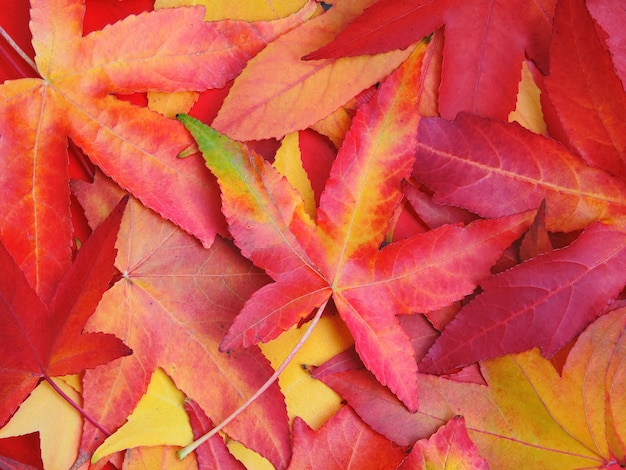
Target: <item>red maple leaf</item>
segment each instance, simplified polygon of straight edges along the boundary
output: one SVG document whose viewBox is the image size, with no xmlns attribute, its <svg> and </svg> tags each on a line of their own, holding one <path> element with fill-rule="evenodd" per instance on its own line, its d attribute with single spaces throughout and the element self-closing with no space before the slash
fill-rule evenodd
<svg viewBox="0 0 626 470">
<path fill-rule="evenodd" d="M 550 38 L 555 0 L 491 0 L 480 2 L 469 2 L 449 0 L 379 0 L 345 28 L 332 42 L 315 52 L 307 55 L 306 59 L 332 58 L 379 53 L 406 47 L 445 25 L 444 59 L 439 96 L 440 115 L 451 120 L 460 111 L 472 112 L 505 120 L 514 107 L 522 62 L 526 54 L 547 72 L 547 46 Z"/>
<path fill-rule="evenodd" d="M 412 409 L 417 405 L 417 368 L 413 347 L 395 315 L 438 309 L 472 292 L 481 278 L 485 277 L 504 249 L 519 237 L 530 221 L 529 213 L 498 220 L 477 221 L 465 227 L 449 225 L 380 248 L 393 212 L 401 198 L 401 181 L 408 176 L 414 161 L 414 133 L 419 117 L 416 111 L 419 93 L 415 75 L 422 67 L 419 51 L 381 85 L 375 99 L 361 107 L 332 167 L 331 174 L 321 198 L 316 223 L 305 213 L 302 198 L 268 163 L 246 148 L 189 117 L 181 117 L 198 142 L 209 167 L 217 177 L 222 191 L 223 209 L 229 223 L 229 229 L 243 254 L 268 273 L 276 282 L 257 291 L 239 314 L 220 347 L 225 350 L 269 340 L 291 327 L 331 297 L 355 339 L 357 351 L 369 369 Z"/>
<path fill-rule="evenodd" d="M 108 288 L 114 272 L 113 263 L 117 252 L 114 247 L 120 223 L 127 200 L 125 198 L 95 231 L 79 251 L 77 258 L 58 285 L 50 303 L 46 304 L 40 299 L 4 246 L 0 243 L 0 321 L 3 326 L 0 330 L 0 394 L 3 398 L 0 404 L 0 424 L 4 424 L 41 380 L 45 379 L 58 390 L 50 377 L 74 374 L 109 362 L 132 352 L 122 341 L 113 335 L 102 333 L 82 333 L 83 327 L 96 308 L 103 294 Z"/>
<path fill-rule="evenodd" d="M 540 255 L 481 284 L 484 291 L 457 314 L 420 365 L 422 370 L 441 373 L 482 359 L 525 350 L 538 345 L 548 358 L 580 333 L 619 293 L 626 282 L 626 235 L 624 228 L 626 185 L 621 177 L 624 173 L 624 150 L 626 146 L 623 119 L 626 108 L 626 96 L 582 0 L 562 0 L 557 8 L 551 48 L 551 75 L 544 79 L 547 95 L 546 104 L 548 125 L 573 151 L 556 141 L 518 126 L 463 113 L 454 121 L 432 118 L 423 119 L 419 126 L 417 151 L 420 164 L 415 167 L 413 176 L 435 192 L 435 201 L 464 207 L 484 217 L 499 217 L 538 206 L 544 199 L 546 203 L 545 228 L 554 232 L 584 231 L 576 241 L 567 247 Z"/>
<path fill-rule="evenodd" d="M 0 220 L 0 236 L 40 296 L 47 301 L 62 272 L 67 268 L 71 258 L 72 229 L 69 206 L 68 137 L 89 155 L 90 160 L 146 205 L 177 224 L 209 246 L 217 233 L 225 230 L 214 180 L 196 159 L 178 160 L 177 155 L 193 143 L 184 129 L 176 120 L 116 98 L 116 96 L 149 91 L 198 91 L 221 87 L 240 72 L 247 60 L 280 34 L 302 22 L 316 9 L 315 4 L 309 4 L 293 16 L 273 22 L 248 23 L 241 21 L 203 22 L 204 7 L 166 9 L 129 16 L 100 30 L 83 35 L 82 19 L 86 8 L 81 0 L 31 0 L 32 45 L 36 54 L 33 66 L 42 77 L 7 81 L 0 86 Z"/>
</svg>

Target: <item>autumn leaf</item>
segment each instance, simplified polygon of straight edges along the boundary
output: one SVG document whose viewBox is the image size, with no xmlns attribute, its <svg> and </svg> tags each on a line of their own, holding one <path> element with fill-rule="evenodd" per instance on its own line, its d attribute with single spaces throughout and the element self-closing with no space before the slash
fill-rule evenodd
<svg viewBox="0 0 626 470">
<path fill-rule="evenodd" d="M 350 407 L 345 406 L 316 432 L 309 427 L 302 419 L 298 418 L 294 421 L 294 454 L 289 468 L 295 470 L 301 469 L 322 470 L 342 470 L 351 467 L 366 470 L 381 470 L 396 467 L 406 455 L 403 448 L 394 444 L 384 437 L 374 431 L 362 421 Z"/>
<path fill-rule="evenodd" d="M 470 293 L 507 246 L 520 235 L 529 222 L 529 214 L 493 221 L 480 221 L 465 228 L 449 226 L 381 248 L 392 213 L 401 198 L 400 182 L 409 175 L 413 162 L 414 130 L 419 118 L 416 113 L 418 89 L 413 77 L 421 68 L 421 54 L 417 53 L 386 80 L 373 100 L 358 110 L 351 130 L 337 156 L 320 202 L 316 224 L 305 212 L 302 198 L 270 165 L 248 149 L 189 117 L 181 117 L 196 139 L 209 167 L 215 174 L 222 190 L 222 200 L 230 231 L 243 254 L 264 270 L 276 281 L 255 293 L 238 316 L 221 345 L 226 350 L 270 340 L 308 315 L 332 295 L 337 309 L 353 335 L 360 356 L 381 382 L 389 386 L 409 408 L 415 408 L 417 400 L 416 366 L 414 353 L 408 337 L 396 318 L 397 314 L 437 309 Z"/>
<path fill-rule="evenodd" d="M 624 464 L 626 452 L 624 445 L 624 369 L 622 360 L 625 345 L 626 309 L 619 308 L 599 318 L 580 335 L 568 356 L 561 374 L 536 349 L 481 362 L 481 371 L 489 386 L 455 382 L 435 376 L 420 375 L 420 408 L 417 413 L 411 413 L 387 390 L 380 386 L 371 375 L 357 364 L 344 362 L 342 370 L 325 376 L 322 366 L 314 374 L 340 393 L 363 419 L 381 434 L 402 445 L 425 438 L 455 415 L 461 414 L 465 420 L 469 435 L 476 445 L 481 456 L 487 460 L 491 468 L 534 468 L 551 469 L 574 468 L 606 468 Z"/>
<path fill-rule="evenodd" d="M 212 125 L 216 129 L 234 139 L 242 141 L 281 137 L 292 132 L 304 129 L 326 117 L 363 90 L 379 82 L 407 58 L 410 51 L 396 51 L 376 57 L 352 58 L 344 60 L 302 61 L 301 57 L 329 40 L 351 19 L 356 16 L 374 0 L 350 0 L 335 3 L 328 11 L 286 34 L 271 44 L 247 64 L 244 70 L 237 78 Z"/>
<path fill-rule="evenodd" d="M 196 236 L 207 246 L 211 244 L 216 233 L 224 231 L 216 189 L 209 174 L 196 159 L 179 160 L 175 157 L 192 142 L 179 122 L 115 98 L 113 94 L 128 94 L 150 90 L 169 91 L 194 90 L 221 87 L 240 72 L 246 61 L 276 37 L 305 20 L 317 8 L 313 2 L 296 15 L 276 22 L 252 23 L 230 21 L 203 23 L 203 7 L 172 9 L 130 16 L 101 30 L 82 36 L 83 1 L 77 0 L 47 1 L 33 0 L 30 5 L 36 69 L 42 78 L 9 81 L 0 86 L 0 152 L 3 156 L 0 178 L 1 238 L 41 297 L 48 302 L 58 280 L 70 264 L 72 235 L 69 206 L 67 137 L 82 148 L 100 168 L 150 207 Z"/>
<path fill-rule="evenodd" d="M 623 118 L 626 107 L 626 95 L 622 81 L 616 76 L 610 56 L 597 36 L 593 20 L 587 12 L 583 1 L 571 2 L 563 2 L 559 3 L 555 25 L 555 31 L 551 45 L 550 74 L 543 80 L 550 104 L 555 108 L 559 123 L 548 123 L 560 128 L 556 135 L 565 136 L 564 143 L 569 146 L 591 166 L 604 169 L 623 179 L 626 175 L 626 124 Z"/>
<path fill-rule="evenodd" d="M 228 450 L 221 435 L 216 435 L 200 446 L 196 450 L 196 457 L 201 468 L 217 468 L 225 470 L 244 470 L 245 468 Z M 190 400 L 185 403 L 195 440 L 211 430 L 214 426 L 213 422 L 206 415 L 200 406 L 194 400 Z"/>
<path fill-rule="evenodd" d="M 398 468 L 400 470 L 416 470 L 420 469 L 427 470 L 464 469 L 486 470 L 490 468 L 487 462 L 479 456 L 476 446 L 468 436 L 464 418 L 460 416 L 456 416 L 440 428 L 430 438 L 417 441 L 411 452 Z"/>
<path fill-rule="evenodd" d="M 74 374 L 109 362 L 132 352 L 122 341 L 113 335 L 102 333 L 82 333 L 83 327 L 96 308 L 113 275 L 114 246 L 120 221 L 126 204 L 124 199 L 113 210 L 108 218 L 101 224 L 80 250 L 76 260 L 60 282 L 49 306 L 42 302 L 4 246 L 0 243 L 0 295 L 2 299 L 0 314 L 3 328 L 0 332 L 0 394 L 3 398 L 0 408 L 0 423 L 4 424 L 42 379 L 47 381 L 59 392 L 58 386 L 51 381 L 51 377 Z"/>
<path fill-rule="evenodd" d="M 39 434 L 39 444 L 40 454 L 46 468 L 70 468 L 75 460 L 81 437 L 84 421 L 83 416 L 61 395 L 47 381 L 42 381 L 31 393 L 8 422 L 0 431 L 0 437 L 19 436 L 35 432 Z M 78 374 L 72 376 L 56 377 L 52 378 L 58 388 L 75 403 L 81 403 L 80 384 Z M 61 434 L 58 429 L 64 430 Z"/>
<path fill-rule="evenodd" d="M 586 85 L 591 70 L 585 69 L 576 74 L 571 68 L 574 59 L 598 52 L 602 49 L 592 21 L 582 0 L 562 0 L 556 10 L 551 62 L 555 75 L 546 78 L 546 84 L 556 97 L 553 106 L 562 118 L 564 136 L 572 135 L 572 144 L 586 155 L 586 160 L 601 168 L 588 166 L 581 158 L 556 141 L 509 124 L 465 114 L 452 121 L 435 118 L 423 119 L 420 123 L 417 148 L 420 164 L 415 166 L 413 175 L 435 192 L 435 201 L 461 206 L 486 217 L 499 217 L 536 206 L 544 200 L 546 205 L 545 226 L 547 230 L 569 232 L 587 227 L 578 240 L 568 247 L 539 256 L 480 284 L 484 292 L 462 309 L 444 331 L 420 366 L 421 370 L 442 373 L 476 361 L 539 346 L 543 354 L 550 357 L 571 340 L 617 296 L 624 286 L 624 219 L 626 188 L 623 181 L 608 171 L 619 173 L 621 142 L 609 136 L 618 133 L 624 107 Z M 606 78 L 610 90 L 616 78 L 608 69 L 608 57 L 592 59 L 603 63 L 599 72 Z M 571 98 L 574 88 L 580 92 L 577 104 Z M 586 128 L 586 138 L 575 130 Z M 613 147 L 614 153 L 605 151 L 606 146 Z M 567 97 L 558 87 L 569 90 Z M 604 155 L 602 162 L 594 156 Z"/>
<path fill-rule="evenodd" d="M 43 470 L 43 464 L 39 447 L 39 434 L 35 432 L 20 436 L 0 439 L 0 464 L 3 468 L 21 470 Z"/>
<path fill-rule="evenodd" d="M 548 69 L 546 47 L 551 31 L 555 0 L 531 2 L 524 0 L 491 0 L 479 3 L 468 2 L 397 0 L 379 0 L 343 30 L 333 41 L 305 57 L 309 59 L 334 58 L 367 54 L 377 54 L 395 49 L 403 49 L 425 37 L 445 24 L 444 58 L 439 93 L 439 111 L 442 118 L 453 119 L 461 110 L 504 120 L 515 107 L 515 100 L 522 62 L 527 54 L 544 70 Z"/>
<path fill-rule="evenodd" d="M 625 30 L 621 27 L 626 19 L 626 14 L 619 0 L 588 0 L 586 3 L 591 14 L 597 23 L 608 36 L 605 40 L 612 57 L 616 73 L 621 78 L 622 83 L 626 85 L 626 51 Z"/>
<path fill-rule="evenodd" d="M 256 348 L 234 352 L 228 355 L 219 352 L 218 347 L 227 329 L 247 298 L 267 281 L 267 276 L 255 269 L 226 241 L 218 237 L 209 249 L 204 248 L 197 240 L 144 207 L 133 198 L 122 222 L 117 246 L 118 254 L 115 264 L 122 275 L 107 293 L 86 329 L 105 331 L 123 336 L 136 353 L 125 360 L 87 373 L 84 380 L 84 407 L 109 430 L 114 431 L 120 427 L 142 397 L 155 370 L 160 366 L 182 392 L 196 401 L 214 422 L 220 422 L 257 390 L 274 371 Z M 267 458 L 278 468 L 285 468 L 290 457 L 289 425 L 283 396 L 275 385 L 264 395 L 264 399 L 253 405 L 238 419 L 224 429 L 231 438 L 238 440 Z M 100 174 L 93 185 L 76 181 L 74 189 L 92 224 L 96 225 L 108 207 L 119 197 L 121 190 Z M 102 435 L 99 431 L 85 428 L 79 459 L 89 459 L 94 449 L 101 443 Z M 249 425 L 251 421 L 259 424 L 251 429 Z"/>
<path fill-rule="evenodd" d="M 539 346 L 544 356 L 551 357 L 572 339 L 603 310 L 609 301 L 617 296 L 626 283 L 626 234 L 601 224 L 591 226 L 569 247 L 538 256 L 508 271 L 490 278 L 481 283 L 484 292 L 463 308 L 446 328 L 420 364 L 421 371 L 439 373 L 484 359 L 515 352 L 519 352 Z"/>
</svg>

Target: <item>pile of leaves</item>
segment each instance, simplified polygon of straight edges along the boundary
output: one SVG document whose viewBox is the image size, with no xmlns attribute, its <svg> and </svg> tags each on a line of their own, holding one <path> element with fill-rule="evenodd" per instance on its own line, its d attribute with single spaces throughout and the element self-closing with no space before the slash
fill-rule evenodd
<svg viewBox="0 0 626 470">
<path fill-rule="evenodd" d="M 618 468 L 626 466 L 626 340 L 626 307 L 622 292 L 626 283 L 626 13 L 619 0 L 484 1 L 358 0 L 265 2 L 149 0 L 11 0 L 1 21 L 0 114 L 0 467 L 23 469 L 246 468 L 399 468 Z M 297 343 L 299 351 L 282 376 L 217 433 L 196 447 L 185 447 L 230 416 L 264 385 Z"/>
</svg>

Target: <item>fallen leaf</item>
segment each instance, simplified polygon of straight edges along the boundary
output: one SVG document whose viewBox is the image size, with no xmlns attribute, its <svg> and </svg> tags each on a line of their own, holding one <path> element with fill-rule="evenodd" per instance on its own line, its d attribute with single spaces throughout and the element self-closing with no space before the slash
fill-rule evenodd
<svg viewBox="0 0 626 470">
<path fill-rule="evenodd" d="M 549 231 L 572 231 L 580 229 L 598 220 L 610 223 L 626 213 L 625 199 L 626 185 L 623 181 L 599 169 L 589 167 L 582 160 L 559 143 L 524 129 L 515 123 L 505 123 L 462 113 L 455 121 L 447 121 L 440 118 L 423 118 L 419 124 L 417 151 L 419 163 L 413 170 L 413 177 L 435 192 L 433 201 L 463 207 L 484 217 L 500 217 L 538 207 L 545 198 L 547 207 L 546 226 Z"/>
<path fill-rule="evenodd" d="M 166 218 L 171 219 L 209 246 L 217 232 L 225 233 L 215 186 L 210 176 L 197 159 L 180 160 L 175 157 L 192 143 L 179 122 L 115 98 L 113 94 L 127 94 L 149 90 L 166 91 L 201 90 L 222 86 L 240 72 L 247 60 L 280 34 L 305 20 L 316 8 L 314 2 L 293 17 L 269 23 L 223 22 L 203 23 L 203 7 L 172 9 L 133 15 L 103 29 L 83 36 L 82 19 L 85 8 L 81 0 L 63 0 L 53 3 L 43 0 L 32 0 L 31 21 L 37 69 L 42 78 L 9 81 L 0 86 L 0 152 L 3 164 L 0 174 L 0 236 L 40 296 L 46 301 L 50 299 L 55 285 L 70 264 L 72 235 L 69 205 L 68 174 L 68 137 L 85 151 L 91 160 L 116 181 Z"/>
<path fill-rule="evenodd" d="M 263 139 L 273 137 L 280 138 L 289 133 L 306 128 L 325 117 L 350 100 L 358 93 L 381 80 L 403 62 L 411 51 L 397 51 L 371 58 L 352 58 L 340 60 L 304 61 L 300 58 L 325 42 L 374 0 L 349 0 L 335 3 L 328 11 L 277 39 L 251 60 L 237 78 L 212 125 L 216 129 L 234 139 L 242 141 Z"/>
<path fill-rule="evenodd" d="M 228 450 L 221 435 L 215 435 L 197 448 L 195 452 L 199 467 L 208 469 L 215 468 L 222 470 L 245 470 L 245 468 Z M 199 438 L 215 427 L 214 423 L 206 415 L 200 406 L 194 400 L 186 400 L 185 406 L 193 432 L 194 440 Z"/>
<path fill-rule="evenodd" d="M 493 469 L 524 468 L 560 469 L 567 468 L 617 468 L 625 462 L 623 405 L 626 396 L 623 392 L 625 375 L 622 358 L 625 346 L 626 309 L 620 308 L 600 317 L 581 334 L 570 352 L 560 375 L 549 361 L 543 358 L 537 349 L 481 362 L 481 371 L 489 386 L 455 382 L 435 376 L 420 375 L 420 410 L 410 414 L 403 405 L 358 364 L 344 364 L 343 370 L 319 377 L 343 396 L 365 422 L 393 441 L 403 445 L 425 438 L 455 415 L 463 414 L 467 429 L 480 454 Z"/>
<path fill-rule="evenodd" d="M 487 462 L 479 456 L 477 448 L 468 435 L 463 416 L 455 416 L 446 424 L 440 428 L 430 438 L 417 441 L 411 452 L 398 468 L 398 470 L 442 470 L 449 469 L 486 470 L 490 468 Z"/>
<path fill-rule="evenodd" d="M 47 382 L 42 381 L 32 392 L 9 421 L 0 431 L 0 438 L 11 436 L 19 436 L 31 433 L 39 433 L 37 448 L 45 468 L 70 468 L 76 457 L 83 426 L 83 419 L 79 412 L 57 393 Z M 76 403 L 81 403 L 81 394 L 64 378 L 52 378 L 58 387 Z M 76 378 L 72 382 L 79 382 Z"/>
<path fill-rule="evenodd" d="M 191 0 L 155 0 L 155 8 L 169 8 L 193 4 L 196 5 L 201 5 L 206 8 L 205 21 L 217 21 L 227 19 L 233 19 L 249 21 L 271 20 L 281 18 L 294 13 L 299 10 L 307 3 L 306 0 Z"/>
<path fill-rule="evenodd" d="M 302 419 L 298 418 L 294 421 L 294 454 L 289 468 L 296 470 L 300 469 L 323 470 L 354 468 L 366 470 L 382 470 L 396 467 L 406 455 L 403 448 L 392 443 L 387 439 L 374 431 L 362 421 L 348 406 L 344 407 L 316 432 L 309 427 Z"/>
<path fill-rule="evenodd" d="M 39 435 L 36 431 L 32 433 L 19 436 L 0 439 L 0 465 L 7 470 L 43 470 L 44 468 L 39 447 Z"/>
<path fill-rule="evenodd" d="M 446 0 L 386 0 L 377 2 L 351 23 L 331 42 L 308 56 L 308 59 L 334 58 L 367 54 L 377 54 L 395 49 L 403 49 L 429 35 L 445 24 L 444 56 L 439 95 L 439 112 L 442 117 L 452 119 L 460 112 L 470 112 L 504 120 L 515 107 L 515 100 L 522 62 L 526 53 L 547 71 L 547 47 L 556 0 L 529 2 L 525 0 L 489 0 L 479 4 L 451 2 Z"/>
<path fill-rule="evenodd" d="M 96 462 L 106 455 L 135 447 L 165 445 L 176 445 L 182 447 L 192 440 L 192 433 L 188 417 L 184 407 L 185 395 L 176 388 L 171 380 L 161 369 L 157 369 L 152 376 L 146 391 L 133 411 L 127 418 L 127 422 L 101 444 L 92 456 L 92 462 Z"/>
<path fill-rule="evenodd" d="M 97 333 L 82 333 L 83 327 L 96 308 L 112 277 L 115 252 L 114 246 L 120 221 L 126 204 L 124 199 L 112 211 L 82 247 L 76 259 L 59 284 L 50 305 L 44 304 L 29 284 L 21 270 L 1 243 L 0 245 L 0 320 L 4 326 L 0 333 L 0 396 L 4 397 L 0 405 L 0 424 L 4 425 L 40 381 L 45 380 L 50 383 L 52 377 L 73 374 L 104 364 L 133 352 L 120 340 L 111 334 Z"/>
<path fill-rule="evenodd" d="M 396 314 L 433 310 L 469 294 L 506 247 L 520 235 L 529 221 L 530 214 L 494 221 L 480 221 L 466 228 L 449 226 L 381 248 L 393 211 L 401 199 L 400 184 L 410 171 L 413 164 L 414 130 L 419 118 L 415 111 L 418 93 L 414 78 L 421 68 L 421 54 L 416 53 L 383 83 L 374 99 L 361 107 L 332 167 L 330 178 L 321 197 L 316 224 L 304 211 L 304 204 L 298 193 L 265 161 L 242 145 L 189 117 L 181 117 L 196 139 L 209 167 L 216 176 L 222 190 L 223 205 L 230 231 L 243 254 L 264 270 L 276 281 L 255 293 L 239 314 L 221 345 L 225 351 L 270 340 L 295 324 L 332 296 L 339 313 L 350 329 L 360 356 L 381 382 L 389 387 L 413 410 L 417 401 L 416 361 L 409 339 L 396 318 Z M 417 283 L 422 286 L 418 292 L 414 287 Z"/>
<path fill-rule="evenodd" d="M 623 6 L 619 0 L 590 0 L 586 2 L 591 14 L 603 31 L 607 33 L 606 43 L 608 47 L 615 66 L 615 70 L 626 88 L 626 41 L 625 32 L 622 26 L 626 18 L 626 13 L 623 8 Z"/>
<path fill-rule="evenodd" d="M 179 449 L 178 447 L 162 445 L 164 446 L 142 447 L 131 449 L 125 455 L 123 470 L 143 470 L 147 469 L 154 470 L 196 470 L 198 467 L 195 456 L 190 456 L 182 461 L 177 458 L 176 453 Z"/>
<path fill-rule="evenodd" d="M 566 143 L 591 166 L 604 169 L 623 179 L 626 175 L 626 124 L 623 119 L 626 108 L 626 95 L 623 84 L 615 74 L 611 58 L 596 34 L 596 27 L 582 0 L 560 1 L 555 18 L 555 31 L 551 45 L 550 73 L 543 82 L 550 102 L 558 116 L 562 130 L 567 137 Z"/>
<path fill-rule="evenodd" d="M 235 315 L 252 292 L 267 282 L 267 277 L 239 255 L 230 243 L 218 237 L 209 249 L 204 248 L 197 240 L 141 205 L 138 201 L 131 199 L 127 213 L 123 220 L 117 246 L 118 254 L 115 265 L 122 275 L 105 296 L 86 328 L 118 333 L 136 352 L 127 360 L 90 372 L 84 379 L 85 408 L 110 430 L 118 429 L 143 395 L 153 372 L 160 366 L 186 396 L 196 400 L 214 422 L 220 422 L 253 394 L 274 371 L 256 348 L 227 355 L 218 352 L 218 346 Z M 265 456 L 279 468 L 285 468 L 290 456 L 288 420 L 283 397 L 277 385 L 266 392 L 264 400 L 254 404 L 224 430 L 231 436 Z M 121 190 L 100 174 L 93 185 L 76 181 L 74 188 L 92 224 L 97 224 L 103 213 L 119 195 Z M 102 437 L 100 433 L 85 429 L 79 458 L 88 459 Z M 259 425 L 251 428 L 247 425 L 252 420 Z"/>
<path fill-rule="evenodd" d="M 482 282 L 483 292 L 462 309 L 448 325 L 419 365 L 422 372 L 439 373 L 467 365 L 480 360 L 523 351 L 538 346 L 546 357 L 551 357 L 597 317 L 611 300 L 617 296 L 626 282 L 626 234 L 601 224 L 596 224 L 587 228 L 571 246 L 539 256 Z"/>
</svg>

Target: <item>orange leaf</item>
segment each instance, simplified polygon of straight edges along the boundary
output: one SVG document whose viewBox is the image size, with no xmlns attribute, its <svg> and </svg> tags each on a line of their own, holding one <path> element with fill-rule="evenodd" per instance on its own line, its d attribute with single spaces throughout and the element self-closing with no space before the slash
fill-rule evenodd
<svg viewBox="0 0 626 470">
<path fill-rule="evenodd" d="M 304 61 L 300 58 L 328 41 L 345 25 L 374 0 L 352 0 L 337 2 L 328 11 L 276 40 L 250 61 L 242 73 L 236 80 L 212 125 L 218 130 L 232 138 L 241 141 L 280 137 L 291 132 L 304 129 L 327 116 L 363 90 L 380 81 L 407 58 L 411 50 L 396 51 L 371 57 L 351 58 L 338 60 Z"/>
<path fill-rule="evenodd" d="M 209 167 L 217 177 L 230 230 L 242 252 L 276 281 L 255 293 L 238 316 L 221 346 L 224 351 L 269 340 L 295 324 L 332 295 L 339 312 L 355 339 L 357 350 L 367 366 L 411 408 L 417 405 L 417 372 L 415 356 L 409 339 L 395 316 L 439 308 L 470 293 L 507 246 L 520 235 L 529 221 L 529 213 L 498 221 L 480 221 L 466 228 L 449 226 L 381 248 L 390 219 L 401 198 L 401 181 L 408 176 L 414 161 L 414 134 L 419 118 L 416 112 L 419 94 L 415 78 L 421 67 L 421 52 L 417 51 L 384 82 L 373 99 L 359 108 L 352 127 L 334 163 L 319 206 L 317 224 L 306 214 L 301 197 L 268 163 L 246 148 L 189 117 L 181 117 L 198 142 Z"/>
<path fill-rule="evenodd" d="M 173 9 L 132 15 L 116 23 L 82 37 L 83 2 L 79 0 L 33 0 L 31 11 L 33 38 L 37 68 L 43 79 L 23 79 L 0 85 L 0 154 L 3 158 L 0 173 L 0 236 L 41 297 L 47 301 L 60 277 L 70 264 L 72 233 L 69 207 L 67 146 L 69 137 L 83 149 L 97 165 L 123 187 L 128 189 L 144 203 L 197 237 L 208 247 L 217 233 L 225 231 L 212 178 L 197 159 L 180 160 L 175 157 L 192 142 L 180 123 L 113 97 L 114 92 L 125 94 L 149 90 L 165 91 L 200 90 L 222 86 L 240 72 L 247 60 L 280 34 L 305 20 L 317 8 L 312 2 L 298 14 L 283 20 L 258 24 L 232 21 L 205 23 L 203 7 Z"/>
<path fill-rule="evenodd" d="M 429 436 L 444 422 L 456 415 L 463 415 L 471 438 L 476 443 L 480 455 L 487 460 L 492 468 L 534 468 L 551 469 L 574 468 L 606 468 L 612 465 L 624 465 L 626 458 L 624 443 L 626 432 L 624 409 L 626 395 L 623 391 L 626 378 L 623 357 L 626 346 L 626 308 L 619 308 L 599 318 L 581 334 L 568 356 L 561 374 L 535 350 L 481 362 L 481 371 L 489 386 L 454 382 L 440 377 L 420 375 L 420 408 L 417 413 L 409 413 L 404 406 L 357 364 L 344 362 L 342 369 L 325 376 L 323 365 L 314 374 L 342 395 L 361 417 L 376 430 L 395 442 L 406 445 Z"/>
<path fill-rule="evenodd" d="M 128 211 L 121 225 L 116 266 L 122 275 L 103 300 L 86 328 L 118 333 L 137 352 L 131 358 L 99 369 L 85 376 L 84 384 L 85 408 L 112 431 L 121 426 L 143 394 L 154 371 L 159 366 L 173 379 L 179 389 L 199 403 L 214 422 L 219 422 L 256 391 L 274 371 L 256 348 L 225 355 L 218 352 L 218 345 L 235 315 L 252 292 L 267 282 L 267 277 L 239 255 L 230 243 L 218 237 L 208 250 L 194 238 L 131 199 Z M 282 395 L 276 385 L 266 393 L 267 402 L 257 402 L 225 429 L 229 435 L 265 456 L 278 467 L 285 467 L 290 455 L 288 419 Z M 93 185 L 77 181 L 75 191 L 92 223 L 97 223 L 102 211 L 116 199 L 121 190 L 100 175 Z M 86 456 L 99 444 L 100 436 L 86 429 L 83 438 L 81 453 Z M 259 424 L 252 429 L 247 424 L 252 421 Z"/>
</svg>

